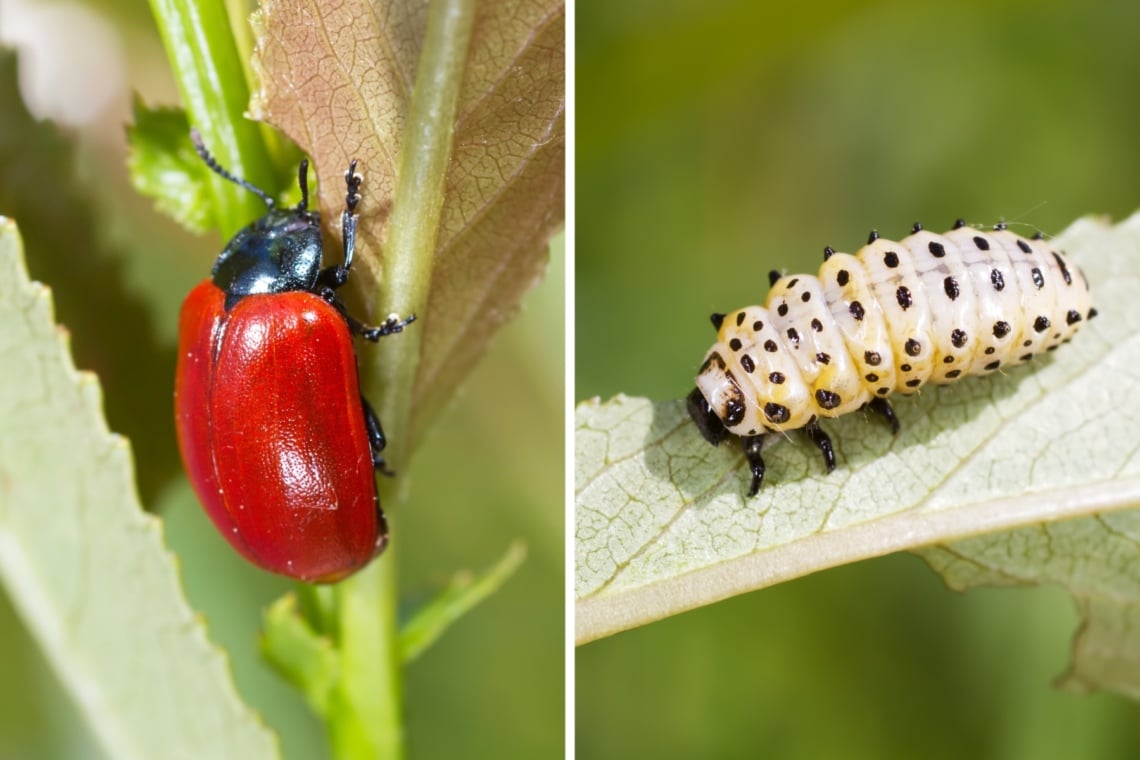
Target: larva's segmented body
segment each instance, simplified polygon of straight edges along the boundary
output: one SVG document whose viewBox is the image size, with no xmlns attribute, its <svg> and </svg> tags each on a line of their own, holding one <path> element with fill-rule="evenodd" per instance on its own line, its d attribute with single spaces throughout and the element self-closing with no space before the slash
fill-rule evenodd
<svg viewBox="0 0 1140 760">
<path fill-rule="evenodd" d="M 886 417 L 897 432 L 898 424 L 886 397 L 895 392 L 911 394 L 928 382 L 941 384 L 1019 364 L 1070 339 L 1083 321 L 1095 315 L 1085 275 L 1038 236 L 1027 240 L 998 225 L 990 232 L 968 227 L 960 220 L 951 231 L 939 236 L 916 224 L 910 235 L 898 242 L 881 239 L 875 232 L 856 256 L 825 249 L 825 260 L 817 276 L 771 274 L 772 286 L 766 304 L 712 316 L 719 337 L 706 356 L 689 399 L 690 414 L 708 440 L 716 445 L 728 434 L 741 437 L 752 474 L 751 495 L 757 493 L 765 471 L 760 452 L 764 435 L 803 428 L 823 452 L 829 471 L 835 466 L 830 441 L 817 422 L 822 417 L 835 417 L 866 407 Z"/>
</svg>

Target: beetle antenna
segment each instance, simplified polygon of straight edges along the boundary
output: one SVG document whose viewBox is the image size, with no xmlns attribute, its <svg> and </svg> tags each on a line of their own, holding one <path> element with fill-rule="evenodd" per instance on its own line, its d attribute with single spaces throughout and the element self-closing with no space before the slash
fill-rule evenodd
<svg viewBox="0 0 1140 760">
<path fill-rule="evenodd" d="M 222 167 L 205 147 L 200 134 L 196 127 L 191 127 L 190 134 L 191 140 L 197 153 L 210 169 L 224 178 L 256 194 L 267 206 L 271 210 L 275 208 L 275 202 L 266 192 L 245 180 L 234 175 Z"/>
<path fill-rule="evenodd" d="M 302 195 L 301 201 L 298 205 L 296 210 L 303 211 L 307 209 L 309 197 L 308 193 L 307 174 L 309 164 L 307 159 L 302 159 L 299 168 L 299 184 Z"/>
</svg>

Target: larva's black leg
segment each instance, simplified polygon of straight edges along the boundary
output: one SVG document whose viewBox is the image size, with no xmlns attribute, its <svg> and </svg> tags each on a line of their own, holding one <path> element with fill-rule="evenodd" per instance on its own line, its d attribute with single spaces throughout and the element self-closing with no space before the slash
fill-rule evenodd
<svg viewBox="0 0 1140 760">
<path fill-rule="evenodd" d="M 749 497 L 755 496 L 758 492 L 763 481 L 765 470 L 765 465 L 761 454 L 764 436 L 742 437 L 744 454 L 752 476 L 752 480 L 748 493 Z"/>
<path fill-rule="evenodd" d="M 710 320 L 715 329 L 719 330 L 726 316 L 725 314 L 721 313 L 714 313 L 710 315 Z"/>
<path fill-rule="evenodd" d="M 804 429 L 809 438 L 822 452 L 826 468 L 829 473 L 835 469 L 836 463 L 834 451 L 830 438 L 820 427 L 817 419 L 813 418 Z"/>
<path fill-rule="evenodd" d="M 387 476 L 393 476 L 395 473 L 387 468 L 382 453 L 386 446 L 386 439 L 378 416 L 366 398 L 362 394 L 361 399 L 364 415 L 366 429 L 369 439 L 372 460 L 374 469 Z"/>
<path fill-rule="evenodd" d="M 900 428 L 900 424 L 890 403 L 884 398 L 876 397 L 866 405 L 871 411 L 885 418 L 890 425 L 893 433 L 897 435 Z"/>
<path fill-rule="evenodd" d="M 769 281 L 770 287 L 775 285 L 776 283 L 782 276 L 780 272 L 776 270 L 770 270 L 768 274 Z"/>
</svg>

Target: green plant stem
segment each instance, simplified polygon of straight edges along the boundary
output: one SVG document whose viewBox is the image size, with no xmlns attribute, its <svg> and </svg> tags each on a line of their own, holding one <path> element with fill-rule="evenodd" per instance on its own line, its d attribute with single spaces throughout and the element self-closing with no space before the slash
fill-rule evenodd
<svg viewBox="0 0 1140 760">
<path fill-rule="evenodd" d="M 425 313 L 458 101 L 475 12 L 475 0 L 432 0 L 404 141 L 377 302 L 400 314 Z M 384 557 L 337 587 L 339 641 L 344 673 L 327 720 L 334 755 L 338 760 L 397 759 L 404 756 L 400 659 L 401 653 L 397 620 L 398 598 L 396 576 L 395 540 Z M 370 359 L 371 379 L 381 387 L 379 411 L 390 440 L 405 440 L 423 326 L 419 323 L 398 337 L 382 340 Z M 395 490 L 394 499 L 384 498 L 385 505 L 400 505 L 401 484 L 382 484 L 382 497 Z M 394 447 L 391 461 L 398 471 L 407 460 L 407 449 Z"/>
<path fill-rule="evenodd" d="M 431 0 L 424 44 L 404 136 L 397 185 L 376 301 L 395 313 L 425 313 L 444 195 L 444 185 L 451 154 L 455 117 L 475 12 L 475 0 Z M 382 341 L 373 357 L 374 378 L 389 393 L 382 417 L 393 441 L 404 440 L 422 338 L 426 326 L 420 324 L 408 329 L 400 340 Z"/>
<path fill-rule="evenodd" d="M 244 69 L 232 34 L 226 6 L 219 0 L 150 0 L 152 12 L 163 40 L 190 123 L 199 129 L 212 153 L 229 170 L 263 187 L 274 187 L 274 175 L 258 125 L 244 118 L 249 101 L 249 90 Z M 222 236 L 228 236 L 265 211 L 261 203 L 254 195 L 209 172 Z"/>
</svg>

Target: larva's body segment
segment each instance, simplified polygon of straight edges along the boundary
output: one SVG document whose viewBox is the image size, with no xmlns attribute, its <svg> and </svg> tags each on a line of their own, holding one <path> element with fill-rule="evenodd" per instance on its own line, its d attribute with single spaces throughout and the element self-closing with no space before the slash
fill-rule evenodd
<svg viewBox="0 0 1140 760">
<path fill-rule="evenodd" d="M 765 469 L 760 453 L 763 436 L 803 428 L 824 453 L 829 470 L 835 463 L 829 438 L 819 427 L 818 419 L 840 416 L 866 406 L 898 425 L 886 397 L 895 392 L 911 394 L 929 382 L 944 384 L 972 374 L 985 374 L 1023 362 L 1068 340 L 1084 320 L 1095 315 L 1084 274 L 1040 239 L 1027 240 L 998 225 L 990 232 L 959 225 L 941 236 L 916 226 L 912 234 L 897 242 L 879 238 L 876 232 L 856 255 L 828 251 L 817 275 L 774 275 L 766 306 L 752 306 L 712 318 L 719 338 L 707 354 L 689 401 L 689 412 L 706 438 L 715 445 L 729 433 L 741 437 L 753 477 L 751 493 L 757 492 Z"/>
</svg>

